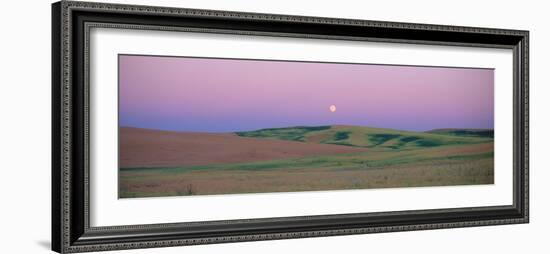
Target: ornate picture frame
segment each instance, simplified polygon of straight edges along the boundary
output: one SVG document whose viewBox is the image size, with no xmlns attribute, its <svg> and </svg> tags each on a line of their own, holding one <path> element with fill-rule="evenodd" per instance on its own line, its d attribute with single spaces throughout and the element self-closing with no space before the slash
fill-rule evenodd
<svg viewBox="0 0 550 254">
<path fill-rule="evenodd" d="M 66 253 L 203 244 L 356 234 L 524 223 L 529 222 L 529 85 L 529 31 L 359 20 L 218 11 L 130 5 L 62 1 L 52 4 L 52 249 L 57 252 Z M 508 205 L 392 211 L 244 219 L 104 226 L 97 227 L 90 224 L 91 209 L 90 174 L 90 135 L 94 134 L 90 127 L 90 71 L 89 60 L 90 48 L 89 31 L 94 28 L 106 28 L 182 32 L 191 32 L 337 40 L 483 48 L 511 49 L 513 56 L 513 110 L 507 113 L 513 115 L 513 205 Z"/>
</svg>

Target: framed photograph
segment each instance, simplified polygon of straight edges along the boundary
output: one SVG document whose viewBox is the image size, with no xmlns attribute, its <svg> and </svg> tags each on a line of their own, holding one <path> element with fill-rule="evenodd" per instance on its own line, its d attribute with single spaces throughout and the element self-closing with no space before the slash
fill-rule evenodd
<svg viewBox="0 0 550 254">
<path fill-rule="evenodd" d="M 52 5 L 52 137 L 52 250 L 64 253 L 249 241 L 508 224 L 529 222 L 528 151 L 528 31 L 218 11 L 145 6 L 62 1 Z"/>
</svg>

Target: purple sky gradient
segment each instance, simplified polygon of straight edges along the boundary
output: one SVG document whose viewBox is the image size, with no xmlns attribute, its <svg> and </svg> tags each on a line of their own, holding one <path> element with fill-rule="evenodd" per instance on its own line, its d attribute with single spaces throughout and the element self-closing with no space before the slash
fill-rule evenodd
<svg viewBox="0 0 550 254">
<path fill-rule="evenodd" d="M 439 128 L 494 128 L 494 100 L 493 96 L 494 74 L 493 69 L 478 69 L 352 64 L 343 64 L 195 58 L 119 55 L 119 125 L 124 126 L 169 130 L 209 132 L 225 132 L 296 126 L 310 126 L 344 124 L 418 131 L 424 131 Z M 333 113 L 328 109 L 333 104 L 338 109 Z"/>
</svg>

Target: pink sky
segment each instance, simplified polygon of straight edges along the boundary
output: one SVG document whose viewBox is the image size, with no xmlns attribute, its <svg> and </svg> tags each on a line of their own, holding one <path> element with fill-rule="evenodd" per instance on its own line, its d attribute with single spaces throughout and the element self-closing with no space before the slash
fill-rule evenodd
<svg viewBox="0 0 550 254">
<path fill-rule="evenodd" d="M 310 126 L 344 124 L 421 131 L 439 128 L 494 128 L 494 101 L 493 97 L 494 69 L 457 68 L 330 63 L 247 60 L 119 55 L 119 121 L 122 126 L 184 131 L 224 132 L 295 126 Z M 336 105 L 336 113 L 329 110 L 331 105 Z"/>
</svg>

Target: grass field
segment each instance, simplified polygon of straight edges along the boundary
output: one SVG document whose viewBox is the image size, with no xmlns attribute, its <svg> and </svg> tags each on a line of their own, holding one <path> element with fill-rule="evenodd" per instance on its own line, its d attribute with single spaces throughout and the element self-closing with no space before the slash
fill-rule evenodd
<svg viewBox="0 0 550 254">
<path fill-rule="evenodd" d="M 125 160 L 119 174 L 119 198 L 187 195 L 278 192 L 376 188 L 486 184 L 493 184 L 493 130 L 442 129 L 425 132 L 415 132 L 355 126 L 319 126 L 266 129 L 212 137 L 206 134 L 193 134 L 195 138 L 190 146 L 189 135 L 177 142 L 179 136 L 190 134 L 153 131 L 122 135 L 121 152 Z M 147 153 L 147 149 L 162 151 L 169 155 L 145 166 L 139 166 L 139 155 L 130 151 Z M 205 157 L 200 160 L 192 160 L 202 148 L 213 153 L 199 153 Z M 161 144 L 146 140 L 157 140 L 162 136 L 167 138 Z M 207 145 L 200 140 L 213 140 Z M 185 151 L 178 151 L 179 147 L 186 147 Z M 229 150 L 222 147 L 233 147 Z"/>
</svg>

